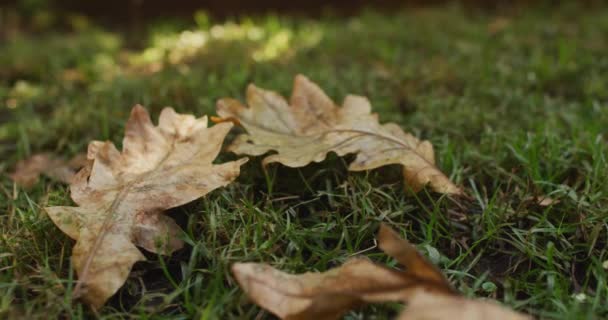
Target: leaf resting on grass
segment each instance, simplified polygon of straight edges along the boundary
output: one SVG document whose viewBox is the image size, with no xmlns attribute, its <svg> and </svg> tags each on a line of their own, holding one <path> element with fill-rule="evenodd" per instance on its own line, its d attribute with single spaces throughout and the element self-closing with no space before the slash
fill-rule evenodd
<svg viewBox="0 0 608 320">
<path fill-rule="evenodd" d="M 341 266 L 323 273 L 308 273 L 297 275 L 288 274 L 275 269 L 268 265 L 255 263 L 235 263 L 231 269 L 237 281 L 244 291 L 254 302 L 282 319 L 294 320 L 303 319 L 330 320 L 338 318 L 353 308 L 364 303 L 385 302 L 393 301 L 407 303 L 406 309 L 398 318 L 402 320 L 492 319 L 501 320 L 511 319 L 516 320 L 529 318 L 490 302 L 469 300 L 459 296 L 439 270 L 429 262 L 408 242 L 402 239 L 388 226 L 382 224 L 378 237 L 379 248 L 406 267 L 405 271 L 385 267 L 363 258 L 353 258 Z"/>
<path fill-rule="evenodd" d="M 76 175 L 71 185 L 71 197 L 79 207 L 46 207 L 47 213 L 58 227 L 77 242 L 73 250 L 72 261 L 80 280 L 75 290 L 75 296 L 80 295 L 95 308 L 102 306 L 125 282 L 133 264 L 145 258 L 135 246 L 140 246 L 151 252 L 169 254 L 183 246 L 178 236 L 181 230 L 173 220 L 162 214 L 164 210 L 190 202 L 219 187 L 227 185 L 239 175 L 240 167 L 247 158 L 216 165 L 211 164 L 220 150 L 223 140 L 233 124 L 225 123 L 208 128 L 206 117 L 197 119 L 193 116 L 177 114 L 172 108 L 165 108 L 160 115 L 158 126 L 154 126 L 146 110 L 138 105 L 133 108 L 126 127 L 122 153 L 110 142 L 93 141 L 89 144 L 87 158 L 92 161 Z"/>
<path fill-rule="evenodd" d="M 87 160 L 85 154 L 79 154 L 68 160 L 49 153 L 39 153 L 17 163 L 15 170 L 10 176 L 13 181 L 24 188 L 29 188 L 35 185 L 39 180 L 41 173 L 54 180 L 65 183 L 70 183 L 77 171 L 86 165 Z"/>
<path fill-rule="evenodd" d="M 406 308 L 397 319 L 400 320 L 500 320 L 531 320 L 532 318 L 523 314 L 512 311 L 492 301 L 484 300 L 472 300 L 461 297 L 457 297 L 433 294 L 422 291 L 419 292 L 410 299 Z"/>
<path fill-rule="evenodd" d="M 412 135 L 405 132 L 395 123 L 379 124 L 377 114 L 372 114 L 370 102 L 365 97 L 350 95 L 346 97 L 342 107 L 338 107 L 319 87 L 304 76 L 299 75 L 295 77 L 293 92 L 289 103 L 277 93 L 261 89 L 252 84 L 247 88 L 247 99 L 248 107 L 233 99 L 221 99 L 217 104 L 218 121 L 232 121 L 241 125 L 247 130 L 247 134 L 239 135 L 228 149 L 236 153 L 257 156 L 273 150 L 278 153 L 263 158 L 264 165 L 274 162 L 278 162 L 290 167 L 301 167 L 313 162 L 319 162 L 324 160 L 328 152 L 334 152 L 340 156 L 355 152 L 357 156 L 348 169 L 354 171 L 368 170 L 391 164 L 403 164 L 405 180 L 413 190 L 417 191 L 427 184 L 436 192 L 451 194 L 462 194 L 461 190 L 448 179 L 435 165 L 435 158 L 432 145 L 427 141 L 421 141 Z"/>
</svg>

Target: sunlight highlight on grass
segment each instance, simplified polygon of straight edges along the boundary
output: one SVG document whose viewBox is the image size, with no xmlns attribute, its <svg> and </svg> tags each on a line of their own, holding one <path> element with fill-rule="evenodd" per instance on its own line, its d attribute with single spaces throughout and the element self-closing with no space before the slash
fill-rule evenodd
<svg viewBox="0 0 608 320">
<path fill-rule="evenodd" d="M 316 46 L 323 39 L 323 31 L 317 26 L 309 26 L 298 32 L 275 21 L 265 24 L 246 21 L 241 23 L 227 22 L 222 24 L 218 24 L 205 28 L 190 30 L 184 30 L 180 32 L 153 34 L 150 46 L 138 53 L 132 53 L 129 57 L 129 63 L 137 68 L 142 67 L 152 73 L 162 70 L 166 64 L 177 65 L 192 62 L 204 54 L 214 52 L 216 46 L 222 46 L 228 44 L 238 45 L 238 50 L 246 53 L 249 58 L 256 62 L 265 62 L 274 60 L 284 56 L 290 56 L 295 51 Z M 300 40 L 297 45 L 293 41 L 296 36 Z"/>
<path fill-rule="evenodd" d="M 21 103 L 33 100 L 38 97 L 42 94 L 42 88 L 25 80 L 18 80 L 9 92 L 8 96 L 9 96 L 5 103 L 7 108 L 11 109 L 15 109 L 19 107 Z"/>
</svg>

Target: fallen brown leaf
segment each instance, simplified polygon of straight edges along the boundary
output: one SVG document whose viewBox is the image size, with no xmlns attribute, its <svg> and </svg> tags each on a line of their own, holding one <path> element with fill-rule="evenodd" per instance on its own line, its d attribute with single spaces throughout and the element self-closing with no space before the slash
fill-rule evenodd
<svg viewBox="0 0 608 320">
<path fill-rule="evenodd" d="M 388 227 L 382 224 L 378 238 L 378 244 L 381 249 L 407 267 L 405 271 L 391 269 L 362 258 L 352 258 L 343 265 L 323 273 L 307 273 L 299 275 L 290 275 L 264 264 L 250 263 L 237 263 L 232 268 L 236 279 L 249 297 L 259 305 L 283 319 L 336 319 L 353 307 L 364 303 L 375 302 L 395 301 L 406 302 L 417 290 L 425 290 L 451 295 L 457 295 L 442 274 L 431 264 L 425 260 L 411 244 L 400 238 Z"/>
<path fill-rule="evenodd" d="M 61 74 L 61 78 L 63 82 L 74 83 L 86 83 L 87 79 L 87 77 L 81 70 L 74 68 L 69 68 L 64 70 Z"/>
<path fill-rule="evenodd" d="M 69 183 L 79 169 L 85 166 L 87 162 L 86 155 L 80 153 L 69 160 L 56 156 L 50 153 L 40 153 L 18 162 L 13 173 L 9 175 L 14 182 L 25 188 L 30 188 L 38 182 L 41 174 L 43 174 L 54 180 L 65 183 Z"/>
<path fill-rule="evenodd" d="M 378 236 L 378 242 L 380 249 L 406 267 L 405 271 L 385 267 L 363 258 L 352 258 L 339 267 L 322 273 L 288 274 L 264 264 L 252 263 L 235 263 L 231 269 L 237 281 L 244 291 L 254 302 L 282 319 L 296 320 L 303 319 L 330 320 L 338 318 L 354 307 L 366 303 L 395 301 L 409 304 L 399 319 L 523 319 L 527 317 L 488 302 L 468 300 L 459 296 L 439 270 L 429 262 L 408 242 L 402 239 L 391 229 L 383 223 Z M 459 306 L 463 306 L 463 310 L 454 310 Z M 437 303 L 433 304 L 434 298 Z"/>
<path fill-rule="evenodd" d="M 508 28 L 511 24 L 511 23 L 510 19 L 503 17 L 498 17 L 489 23 L 487 26 L 488 33 L 491 35 L 495 35 L 503 31 Z"/>
<path fill-rule="evenodd" d="M 290 167 L 301 167 L 313 162 L 319 162 L 324 160 L 328 152 L 334 152 L 340 156 L 355 152 L 357 156 L 348 169 L 354 171 L 368 170 L 390 164 L 401 164 L 404 168 L 404 179 L 415 192 L 427 184 L 437 192 L 451 194 L 462 194 L 461 190 L 448 179 L 435 165 L 435 158 L 432 145 L 427 141 L 421 141 L 412 135 L 404 132 L 400 127 L 393 123 L 379 124 L 377 114 L 371 114 L 371 105 L 365 97 L 350 95 L 346 97 L 342 107 L 338 107 L 318 86 L 302 75 L 295 77 L 293 93 L 289 103 L 277 93 L 258 88 L 252 84 L 247 88 L 247 99 L 248 107 L 233 99 L 222 99 L 218 101 L 217 112 L 223 121 L 230 120 L 242 125 L 248 133 L 238 136 L 228 149 L 234 153 L 256 156 L 261 155 L 273 150 L 278 153 L 264 157 L 263 164 L 278 162 Z"/>
<path fill-rule="evenodd" d="M 182 247 L 183 243 L 179 236 L 181 229 L 173 220 L 162 214 L 164 210 L 190 202 L 217 188 L 228 184 L 239 175 L 240 167 L 247 158 L 216 165 L 211 163 L 219 153 L 223 140 L 233 124 L 226 123 L 207 128 L 207 119 L 178 114 L 171 108 L 165 108 L 160 115 L 158 126 L 154 126 L 146 110 L 139 105 L 134 107 L 126 126 L 122 153 L 110 142 L 93 141 L 89 145 L 87 157 L 91 162 L 76 175 L 71 185 L 71 197 L 79 207 L 50 207 L 45 209 L 56 225 L 66 234 L 77 241 L 71 259 L 80 279 L 74 291 L 95 308 L 102 306 L 125 282 L 133 264 L 145 258 L 135 246 L 139 246 L 151 252 L 169 254 Z"/>
<path fill-rule="evenodd" d="M 524 199 L 524 201 L 532 202 L 536 205 L 543 207 L 547 207 L 556 204 L 557 204 L 561 201 L 559 199 L 555 199 L 551 197 L 547 196 L 529 196 Z"/>
<path fill-rule="evenodd" d="M 399 316 L 397 320 L 485 320 L 489 319 L 496 320 L 531 320 L 531 317 L 508 309 L 492 301 L 480 300 L 473 300 L 460 297 L 441 295 L 420 291 L 410 299 L 406 308 Z"/>
</svg>

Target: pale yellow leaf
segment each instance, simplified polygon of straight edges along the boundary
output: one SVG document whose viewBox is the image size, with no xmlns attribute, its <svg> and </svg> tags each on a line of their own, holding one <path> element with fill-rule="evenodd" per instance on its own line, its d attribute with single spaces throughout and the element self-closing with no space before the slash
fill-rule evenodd
<svg viewBox="0 0 608 320">
<path fill-rule="evenodd" d="M 350 95 L 345 98 L 343 105 L 339 107 L 315 84 L 302 75 L 298 75 L 295 79 L 292 96 L 289 102 L 275 92 L 264 90 L 252 85 L 247 88 L 247 107 L 233 99 L 222 99 L 218 101 L 217 112 L 223 121 L 232 120 L 245 128 L 247 133 L 237 137 L 228 149 L 238 154 L 261 155 L 273 150 L 277 153 L 265 157 L 263 161 L 264 166 L 275 161 L 290 167 L 301 167 L 313 162 L 324 161 L 328 152 L 334 152 L 340 156 L 353 153 L 358 155 L 348 168 L 353 171 L 368 170 L 390 164 L 401 164 L 404 169 L 404 179 L 411 188 L 416 191 L 428 184 L 436 192 L 451 194 L 462 194 L 461 190 L 455 185 L 436 167 L 433 146 L 427 141 L 421 141 L 392 123 L 381 125 L 376 114 L 371 113 L 371 105 L 365 97 Z"/>
<path fill-rule="evenodd" d="M 71 197 L 79 207 L 50 207 L 45 209 L 58 228 L 77 241 L 71 259 L 79 277 L 75 295 L 79 295 L 94 307 L 99 307 L 120 288 L 127 278 L 133 264 L 145 258 L 136 246 L 142 247 L 149 251 L 167 255 L 183 246 L 179 226 L 170 218 L 162 214 L 164 210 L 190 202 L 219 187 L 225 186 L 236 178 L 245 159 L 214 165 L 213 161 L 219 152 L 225 136 L 231 127 L 231 123 L 222 123 L 207 129 L 207 119 L 177 114 L 172 108 L 165 108 L 161 113 L 158 126 L 154 126 L 146 110 L 140 106 L 134 106 L 126 126 L 122 153 L 110 142 L 93 141 L 89 144 L 88 153 L 89 164 L 74 177 L 71 186 Z"/>
</svg>

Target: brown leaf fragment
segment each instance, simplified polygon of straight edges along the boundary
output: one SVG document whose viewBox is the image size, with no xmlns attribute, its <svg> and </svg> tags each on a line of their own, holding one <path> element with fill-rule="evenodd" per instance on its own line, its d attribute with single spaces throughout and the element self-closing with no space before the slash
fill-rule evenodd
<svg viewBox="0 0 608 320">
<path fill-rule="evenodd" d="M 86 165 L 86 154 L 79 154 L 68 160 L 54 155 L 50 153 L 40 153 L 34 155 L 27 159 L 19 161 L 16 166 L 14 172 L 9 176 L 14 182 L 25 188 L 30 188 L 38 182 L 41 174 L 43 174 L 54 180 L 65 183 L 69 183 L 79 169 Z"/>
<path fill-rule="evenodd" d="M 337 319 L 353 308 L 366 303 L 389 302 L 389 301 L 407 303 L 407 307 L 400 319 L 467 319 L 467 315 L 504 315 L 513 316 L 495 319 L 527 319 L 521 315 L 487 302 L 467 300 L 459 296 L 439 270 L 429 262 L 408 242 L 400 237 L 388 226 L 382 225 L 379 232 L 378 241 L 380 249 L 406 267 L 404 271 L 390 268 L 374 263 L 364 258 L 353 258 L 348 260 L 341 266 L 322 273 L 311 272 L 297 275 L 282 272 L 266 264 L 250 263 L 235 263 L 232 268 L 235 278 L 250 299 L 260 306 L 282 319 L 296 320 L 303 319 L 315 319 L 322 320 Z M 451 318 L 449 310 L 462 303 L 466 310 L 451 311 L 457 318 Z M 433 298 L 437 298 L 437 305 L 432 304 Z"/>
<path fill-rule="evenodd" d="M 322 162 L 329 152 L 334 152 L 340 156 L 353 153 L 358 155 L 348 168 L 352 171 L 369 170 L 390 164 L 401 164 L 404 169 L 404 180 L 415 192 L 428 184 L 434 191 L 449 194 L 462 194 L 462 190 L 455 185 L 436 167 L 433 148 L 429 141 L 422 141 L 404 131 L 394 123 L 379 124 L 377 114 L 371 113 L 371 105 L 367 98 L 348 94 L 340 108 L 315 84 L 302 75 L 297 75 L 295 79 L 293 92 L 289 102 L 275 92 L 261 89 L 252 84 L 247 89 L 247 107 L 236 100 L 227 98 L 218 101 L 217 112 L 223 121 L 231 120 L 243 126 L 248 133 L 237 137 L 228 150 L 236 153 L 257 156 L 273 150 L 277 153 L 264 157 L 263 165 L 275 162 L 291 167 L 301 167 L 313 162 Z"/>
<path fill-rule="evenodd" d="M 555 199 L 551 197 L 547 196 L 529 196 L 525 198 L 524 197 L 524 201 L 527 201 L 535 204 L 541 207 L 547 207 L 556 204 L 557 204 L 561 201 L 559 199 Z"/>
<path fill-rule="evenodd" d="M 381 224 L 378 234 L 378 245 L 381 250 L 398 261 L 402 265 L 407 268 L 407 272 L 413 275 L 417 278 L 433 283 L 439 288 L 445 288 L 446 293 L 457 293 L 451 286 L 449 282 L 443 275 L 440 270 L 420 254 L 418 250 L 406 240 L 401 238 L 392 228 L 385 224 Z"/>
<path fill-rule="evenodd" d="M 511 23 L 510 19 L 503 17 L 498 17 L 493 20 L 487 25 L 487 30 L 490 35 L 495 35 L 502 32 L 503 31 L 508 28 L 511 24 Z"/>
<path fill-rule="evenodd" d="M 247 158 L 216 165 L 212 164 L 220 150 L 223 141 L 232 124 L 226 123 L 207 128 L 207 119 L 178 114 L 171 108 L 165 108 L 161 113 L 158 126 L 154 126 L 146 110 L 138 105 L 133 108 L 126 126 L 122 153 L 110 142 L 93 141 L 89 144 L 87 158 L 91 161 L 74 178 L 71 185 L 71 197 L 79 207 L 50 207 L 45 209 L 56 225 L 66 234 L 77 241 L 72 254 L 72 261 L 80 279 L 74 291 L 95 308 L 99 307 L 123 285 L 134 263 L 145 258 L 136 245 L 154 253 L 169 254 L 182 247 L 183 243 L 179 236 L 182 231 L 172 219 L 163 215 L 163 211 L 192 201 L 219 187 L 227 185 L 239 175 L 240 167 Z"/>
<path fill-rule="evenodd" d="M 484 320 L 488 319 L 497 320 L 531 320 L 532 318 L 526 315 L 512 311 L 492 301 L 467 299 L 462 297 L 458 297 L 439 295 L 427 292 L 418 292 L 408 303 L 405 309 L 398 318 L 398 320 Z"/>
</svg>

